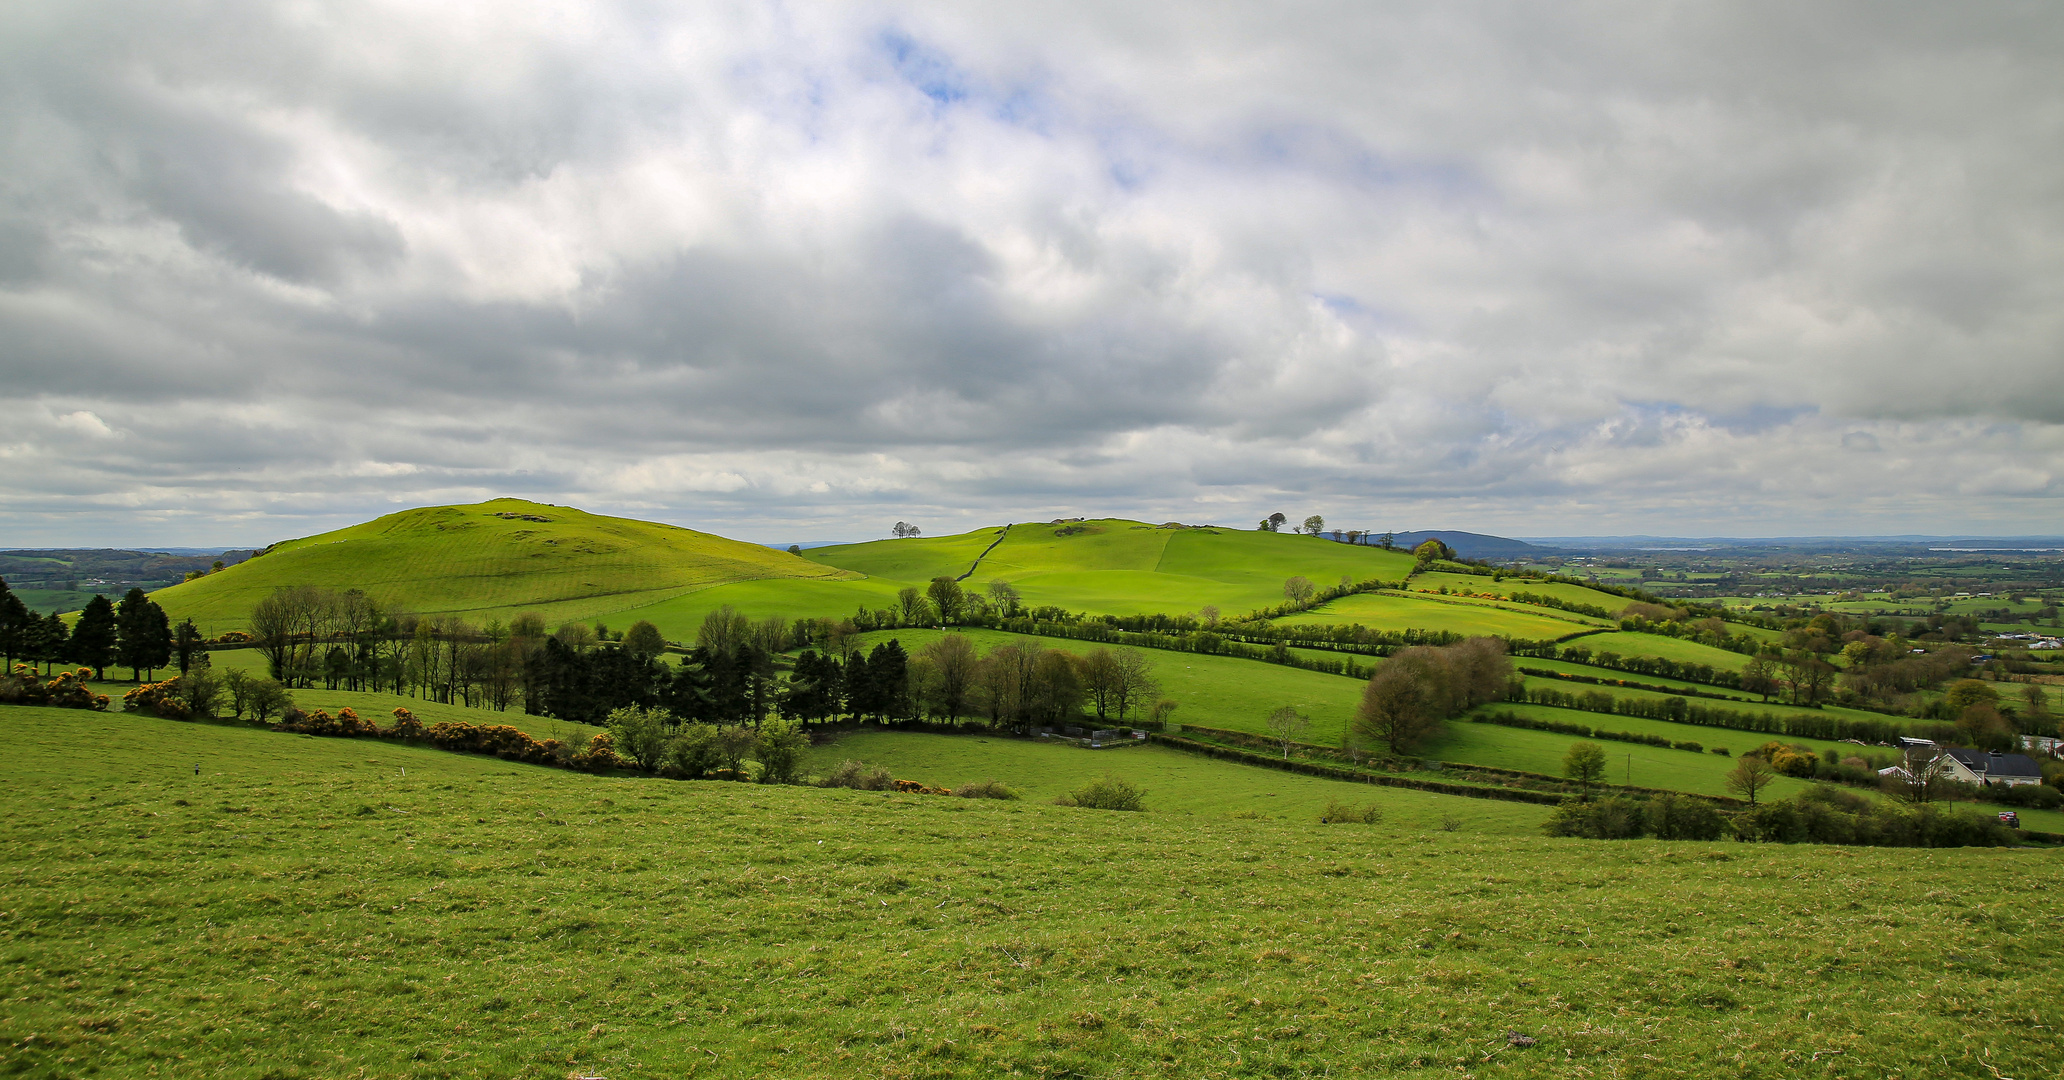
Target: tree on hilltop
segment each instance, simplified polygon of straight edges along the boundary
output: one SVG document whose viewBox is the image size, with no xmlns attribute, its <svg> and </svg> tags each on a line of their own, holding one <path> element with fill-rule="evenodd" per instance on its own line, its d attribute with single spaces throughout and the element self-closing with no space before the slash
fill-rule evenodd
<svg viewBox="0 0 2064 1080">
<path fill-rule="evenodd" d="M 1257 531 L 1276 532 L 1288 521 L 1287 516 L 1280 512 L 1276 512 L 1261 521 L 1257 527 Z"/>
<path fill-rule="evenodd" d="M 1303 523 L 1303 531 L 1309 535 L 1317 536 L 1324 530 L 1325 522 L 1321 515 L 1313 514 L 1305 519 Z"/>
<path fill-rule="evenodd" d="M 917 537 L 921 535 L 921 528 L 903 521 L 898 521 L 893 527 L 892 532 L 895 537 L 900 539 Z"/>
</svg>

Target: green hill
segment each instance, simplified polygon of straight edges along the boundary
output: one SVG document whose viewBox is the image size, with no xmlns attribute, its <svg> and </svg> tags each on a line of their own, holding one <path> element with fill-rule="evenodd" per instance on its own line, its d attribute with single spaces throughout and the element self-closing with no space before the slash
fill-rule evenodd
<svg viewBox="0 0 2064 1080">
<path fill-rule="evenodd" d="M 160 590 L 153 596 L 175 620 L 191 617 L 210 634 L 242 626 L 255 602 L 283 586 L 308 585 L 337 589 L 359 588 L 390 608 L 423 614 L 455 613 L 477 620 L 535 610 L 549 620 L 594 618 L 731 582 L 804 579 L 827 581 L 857 576 L 764 547 L 676 526 L 595 515 L 575 509 L 500 498 L 479 504 L 412 509 L 322 535 L 279 543 L 261 556 L 200 579 Z"/>
</svg>

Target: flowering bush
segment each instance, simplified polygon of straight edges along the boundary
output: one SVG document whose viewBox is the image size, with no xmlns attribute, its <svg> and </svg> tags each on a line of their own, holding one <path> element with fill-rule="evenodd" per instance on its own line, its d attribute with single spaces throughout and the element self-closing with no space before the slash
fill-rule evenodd
<svg viewBox="0 0 2064 1080">
<path fill-rule="evenodd" d="M 159 682 L 141 684 L 123 694 L 123 711 L 136 712 L 145 712 L 164 718 L 180 720 L 190 719 L 191 713 L 175 678 Z"/>
<path fill-rule="evenodd" d="M 0 702 L 105 711 L 110 701 L 107 695 L 94 693 L 86 684 L 92 673 L 85 668 L 60 672 L 46 679 L 30 664 L 17 664 L 9 675 L 0 678 Z"/>
</svg>

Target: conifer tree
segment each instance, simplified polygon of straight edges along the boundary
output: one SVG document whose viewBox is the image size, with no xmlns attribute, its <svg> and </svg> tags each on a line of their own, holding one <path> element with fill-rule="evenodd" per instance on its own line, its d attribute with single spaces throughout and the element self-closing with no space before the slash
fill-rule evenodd
<svg viewBox="0 0 2064 1080">
<path fill-rule="evenodd" d="M 113 661 L 117 634 L 115 606 L 104 595 L 96 594 L 83 610 L 78 621 L 69 635 L 69 655 L 72 662 L 91 668 L 97 681 L 104 678 L 104 669 Z"/>
</svg>

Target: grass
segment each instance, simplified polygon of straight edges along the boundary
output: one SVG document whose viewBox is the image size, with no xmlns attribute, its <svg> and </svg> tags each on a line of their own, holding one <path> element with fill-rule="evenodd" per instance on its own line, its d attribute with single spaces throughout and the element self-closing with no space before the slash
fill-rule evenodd
<svg viewBox="0 0 2064 1080">
<path fill-rule="evenodd" d="M 1212 604 L 1229 616 L 1280 603 L 1285 579 L 1302 575 L 1323 586 L 1344 576 L 1356 580 L 1402 578 L 1411 569 L 1411 558 L 1401 553 L 1344 545 L 1314 537 L 1214 528 L 1170 529 L 1122 519 L 1103 519 L 1081 522 L 1012 524 L 999 543 L 992 528 L 951 537 L 832 546 L 805 553 L 814 561 L 920 586 L 941 572 L 957 575 L 973 570 L 965 586 L 980 592 L 993 580 L 1009 580 L 1029 606 L 1051 605 L 1094 614 L 1189 613 Z"/>
<path fill-rule="evenodd" d="M 1661 658 L 1680 663 L 1705 664 L 1717 670 L 1739 671 L 1751 660 L 1749 656 L 1681 639 L 1652 634 L 1616 631 L 1585 637 L 1576 642 L 1594 655 L 1609 652 L 1625 657 L 1643 656 Z M 1638 680 L 1644 676 L 1622 672 L 1619 677 Z"/>
<path fill-rule="evenodd" d="M 534 610 L 551 621 L 587 619 L 680 596 L 694 590 L 741 580 L 850 577 L 850 573 L 812 563 L 787 553 L 674 526 L 592 515 L 575 509 L 504 499 L 479 504 L 413 509 L 322 535 L 278 544 L 271 552 L 198 580 L 162 589 L 152 595 L 175 620 L 192 617 L 209 635 L 245 626 L 253 604 L 284 585 L 311 585 L 338 590 L 359 588 L 389 608 L 421 614 L 458 613 L 477 622 Z"/>
<path fill-rule="evenodd" d="M 1415 575 L 1410 581 L 1411 590 L 1433 592 L 1445 586 L 1451 593 L 1458 592 L 1508 597 L 1517 592 L 1523 592 L 1550 597 L 1567 602 L 1598 606 L 1615 615 L 1632 602 L 1626 598 L 1577 585 L 1514 578 L 1498 581 L 1490 577 L 1439 571 L 1432 571 Z"/>
<path fill-rule="evenodd" d="M 1264 733 L 1266 716 L 1280 706 L 1292 704 L 1313 721 L 1306 740 L 1331 745 L 1339 741 L 1362 695 L 1363 681 L 1252 660 L 1159 650 L 1143 650 L 1163 695 L 1180 703 L 1171 719 L 1179 723 Z M 962 630 L 984 654 L 1002 644 L 1029 640 L 1081 655 L 1097 647 L 1097 643 L 1053 638 L 1039 638 L 982 630 Z M 904 629 L 863 635 L 868 646 L 895 637 L 911 653 L 943 635 L 941 631 Z"/>
<path fill-rule="evenodd" d="M 7 707 L 9 800 L 0 811 L 0 1030 L 12 1073 L 27 1076 L 394 1077 L 963 1076 L 1667 1076 L 2048 1076 L 2055 1043 L 2038 1010 L 2064 990 L 2064 941 L 2049 931 L 2049 899 L 2064 883 L 2055 854 L 1585 841 L 1156 813 L 1124 814 L 937 797 L 590 777 L 395 746 Z M 1529 1048 L 1507 1046 L 1508 1030 L 1540 1040 Z"/>
<path fill-rule="evenodd" d="M 1599 624 L 1594 620 L 1515 605 L 1502 605 L 1478 601 L 1436 599 L 1383 593 L 1364 593 L 1342 598 L 1300 614 L 1276 620 L 1284 625 L 1360 625 L 1379 631 L 1399 631 L 1411 629 L 1446 631 L 1458 634 L 1508 636 L 1534 640 L 1557 639 Z"/>
<path fill-rule="evenodd" d="M 1381 806 L 1385 822 L 1413 832 L 1433 830 L 1450 821 L 1463 831 L 1501 835 L 1537 835 L 1550 810 L 1541 805 L 1492 801 L 1335 781 L 1218 760 L 1147 744 L 1095 751 L 1053 742 L 1012 738 L 873 731 L 848 735 L 810 750 L 805 767 L 821 775 L 848 758 L 889 768 L 896 777 L 949 787 L 995 778 L 1011 786 L 1031 801 L 1050 801 L 1108 773 L 1143 788 L 1149 813 L 1215 817 L 1253 817 L 1312 823 L 1329 801 Z"/>
</svg>

